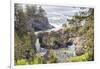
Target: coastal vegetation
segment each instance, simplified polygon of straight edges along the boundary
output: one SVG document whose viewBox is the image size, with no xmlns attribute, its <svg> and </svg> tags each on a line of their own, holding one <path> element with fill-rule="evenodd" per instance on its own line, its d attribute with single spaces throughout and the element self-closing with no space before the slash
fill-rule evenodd
<svg viewBox="0 0 100 69">
<path fill-rule="evenodd" d="M 16 2 L 14 9 L 15 7 L 15 26 L 14 39 L 15 37 L 14 44 L 14 55 L 15 65 L 19 65 L 36 64 L 44 64 L 53 63 L 74 62 L 89 61 L 93 61 L 94 59 L 94 9 L 89 7 L 87 12 L 85 11 L 78 12 L 70 19 L 66 19 L 67 21 L 63 24 L 61 29 L 54 31 L 45 32 L 46 30 L 54 28 L 54 26 L 50 25 L 48 20 L 46 12 L 42 7 L 43 6 L 31 5 L 27 4 L 24 6 L 26 9 L 27 10 L 23 9 L 23 8 L 22 4 L 17 4 Z M 38 53 L 36 45 L 37 41 L 38 43 L 37 39 L 39 39 L 39 45 L 37 46 L 40 46 L 40 50 Z M 85 7 L 81 8 L 81 7 L 79 8 L 83 10 L 86 9 Z M 40 32 L 37 31 L 43 31 L 41 32 Z M 39 32 L 37 33 L 36 35 L 36 32 Z"/>
</svg>

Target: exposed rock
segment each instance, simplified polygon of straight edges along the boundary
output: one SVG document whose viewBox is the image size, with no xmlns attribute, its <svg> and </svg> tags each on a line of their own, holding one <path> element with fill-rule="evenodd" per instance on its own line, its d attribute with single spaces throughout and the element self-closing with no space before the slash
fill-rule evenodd
<svg viewBox="0 0 100 69">
<path fill-rule="evenodd" d="M 27 27 L 28 31 L 31 31 L 33 29 L 36 31 L 43 31 L 48 29 L 55 28 L 51 25 L 50 25 L 47 17 L 39 16 L 37 16 L 32 18 L 26 23 L 28 24 Z"/>
<path fill-rule="evenodd" d="M 74 37 L 76 38 L 71 38 L 68 40 L 72 40 L 76 46 L 76 55 L 78 56 L 83 54 L 84 52 L 84 48 L 83 50 L 85 40 L 84 37 Z"/>
</svg>

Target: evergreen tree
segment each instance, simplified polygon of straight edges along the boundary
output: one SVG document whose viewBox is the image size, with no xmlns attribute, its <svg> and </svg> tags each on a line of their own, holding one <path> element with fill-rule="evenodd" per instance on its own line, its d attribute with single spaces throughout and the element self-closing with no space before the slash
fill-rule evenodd
<svg viewBox="0 0 100 69">
<path fill-rule="evenodd" d="M 40 6 L 38 12 L 39 15 L 41 16 L 45 16 L 46 14 L 45 10 Z"/>
<path fill-rule="evenodd" d="M 18 4 L 15 4 L 15 31 L 19 33 L 17 34 L 21 37 L 25 32 L 26 34 L 26 17 L 24 11 L 23 13 L 23 9 L 22 5 Z"/>
<path fill-rule="evenodd" d="M 37 11 L 37 5 L 26 5 L 26 12 L 27 18 L 28 20 L 36 15 Z"/>
</svg>

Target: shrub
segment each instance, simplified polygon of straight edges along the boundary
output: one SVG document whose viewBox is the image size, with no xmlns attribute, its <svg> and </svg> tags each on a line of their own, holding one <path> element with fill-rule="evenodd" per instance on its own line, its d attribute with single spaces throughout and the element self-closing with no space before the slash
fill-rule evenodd
<svg viewBox="0 0 100 69">
<path fill-rule="evenodd" d="M 67 59 L 67 62 L 75 62 L 88 61 L 92 61 L 93 56 L 92 58 L 93 54 L 93 52 L 89 52 L 87 53 L 86 53 L 80 56 L 77 56 Z"/>
<path fill-rule="evenodd" d="M 16 66 L 17 65 L 23 65 L 27 64 L 26 60 L 24 59 L 20 59 L 22 60 L 17 60 Z"/>
<path fill-rule="evenodd" d="M 39 55 L 34 56 L 33 60 L 32 60 L 31 64 L 45 64 L 46 63 L 43 57 L 38 54 Z"/>
<path fill-rule="evenodd" d="M 54 52 L 50 52 L 49 56 L 48 54 L 49 57 L 47 63 L 56 63 L 57 61 L 57 56 Z"/>
</svg>

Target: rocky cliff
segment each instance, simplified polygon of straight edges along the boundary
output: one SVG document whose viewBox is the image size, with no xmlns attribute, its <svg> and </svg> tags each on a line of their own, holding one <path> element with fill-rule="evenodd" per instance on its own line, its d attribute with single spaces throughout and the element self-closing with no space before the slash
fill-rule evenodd
<svg viewBox="0 0 100 69">
<path fill-rule="evenodd" d="M 27 23 L 27 29 L 30 31 L 34 29 L 36 31 L 43 31 L 48 29 L 55 28 L 53 26 L 49 24 L 48 18 L 43 16 L 34 16 L 34 17 L 29 19 Z"/>
</svg>

